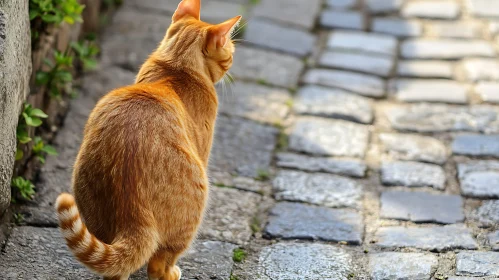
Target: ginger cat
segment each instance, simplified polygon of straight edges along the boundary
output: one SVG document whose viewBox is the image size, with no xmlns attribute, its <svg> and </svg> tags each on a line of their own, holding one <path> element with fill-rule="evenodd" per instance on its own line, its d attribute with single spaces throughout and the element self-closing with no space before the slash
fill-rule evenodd
<svg viewBox="0 0 499 280">
<path fill-rule="evenodd" d="M 75 197 L 65 192 L 58 197 L 55 206 L 59 217 L 61 230 L 69 247 L 78 259 L 89 268 L 107 279 L 126 279 L 148 261 L 148 279 L 176 280 L 181 278 L 181 272 L 176 263 L 181 254 L 188 248 L 195 237 L 202 219 L 209 192 L 207 165 L 211 149 L 218 104 L 217 96 L 214 86 L 225 74 L 232 64 L 235 47 L 230 36 L 242 17 L 235 17 L 216 26 L 200 21 L 200 0 L 183 0 L 179 5 L 163 40 L 140 69 L 135 84 L 111 91 L 100 100 L 89 117 L 85 130 L 85 135 L 75 165 L 73 175 L 73 189 Z"/>
</svg>

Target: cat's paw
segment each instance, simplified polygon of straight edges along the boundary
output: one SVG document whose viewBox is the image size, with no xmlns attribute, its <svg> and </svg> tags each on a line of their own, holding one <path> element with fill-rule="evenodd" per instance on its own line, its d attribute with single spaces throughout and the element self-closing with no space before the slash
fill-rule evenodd
<svg viewBox="0 0 499 280">
<path fill-rule="evenodd" d="M 177 280 L 180 280 L 182 275 L 181 269 L 176 265 L 175 264 L 173 271 L 175 275 L 175 277 L 178 277 L 173 279 Z"/>
</svg>

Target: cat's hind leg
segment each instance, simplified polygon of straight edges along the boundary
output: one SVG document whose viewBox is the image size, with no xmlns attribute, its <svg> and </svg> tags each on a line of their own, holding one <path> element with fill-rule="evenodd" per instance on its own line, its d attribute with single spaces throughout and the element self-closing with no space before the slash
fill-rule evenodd
<svg viewBox="0 0 499 280">
<path fill-rule="evenodd" d="M 147 271 L 149 280 L 179 280 L 181 277 L 181 271 L 179 267 L 175 264 L 180 255 L 177 253 L 173 253 L 163 249 L 159 249 L 149 261 L 148 267 Z"/>
</svg>

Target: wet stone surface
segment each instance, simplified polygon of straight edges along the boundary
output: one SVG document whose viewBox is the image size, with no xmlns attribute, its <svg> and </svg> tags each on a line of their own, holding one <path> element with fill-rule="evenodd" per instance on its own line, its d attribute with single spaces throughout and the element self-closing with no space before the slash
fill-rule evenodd
<svg viewBox="0 0 499 280">
<path fill-rule="evenodd" d="M 409 279 L 414 280 L 426 280 L 431 278 L 432 272 L 438 266 L 438 260 L 436 256 L 428 254 L 416 253 L 405 253 L 388 252 L 382 253 L 371 254 L 369 257 L 369 267 L 370 275 L 373 280 Z"/>
<path fill-rule="evenodd" d="M 459 252 L 456 256 L 456 272 L 458 275 L 479 276 L 499 276 L 499 252 Z"/>
<path fill-rule="evenodd" d="M 343 241 L 352 244 L 362 244 L 363 228 L 362 216 L 354 210 L 344 209 L 333 209 L 296 203 L 282 202 L 276 205 L 269 213 L 270 217 L 268 224 L 264 230 L 266 234 L 274 238 L 295 239 L 308 239 L 330 241 L 338 242 Z"/>
<path fill-rule="evenodd" d="M 426 187 L 424 186 L 432 187 L 436 189 L 444 189 L 446 180 L 444 171 L 441 167 L 436 165 L 416 162 L 403 162 L 391 162 L 383 163 L 381 169 L 381 179 L 384 185 L 400 185 L 410 187 Z"/>
<path fill-rule="evenodd" d="M 318 173 L 313 174 L 297 171 L 283 171 L 279 172 L 273 182 L 274 192 L 275 198 L 280 201 L 285 200 L 289 201 L 302 202 L 334 208 L 343 207 L 358 208 L 361 206 L 362 190 L 362 186 L 354 180 L 334 175 Z"/>
</svg>

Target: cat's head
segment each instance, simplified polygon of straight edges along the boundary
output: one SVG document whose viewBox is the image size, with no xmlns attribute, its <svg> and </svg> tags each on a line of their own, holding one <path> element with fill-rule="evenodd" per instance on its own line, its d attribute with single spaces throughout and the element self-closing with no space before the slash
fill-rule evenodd
<svg viewBox="0 0 499 280">
<path fill-rule="evenodd" d="M 162 43 L 162 47 L 164 51 L 168 52 L 171 60 L 177 60 L 184 65 L 193 66 L 200 70 L 204 70 L 213 82 L 217 82 L 222 78 L 232 65 L 233 57 L 235 46 L 232 40 L 231 35 L 241 20 L 241 16 L 237 16 L 222 23 L 213 25 L 200 20 L 200 16 L 201 0 L 182 0 L 179 5 L 172 18 L 172 23 L 167 31 L 165 38 Z"/>
</svg>

